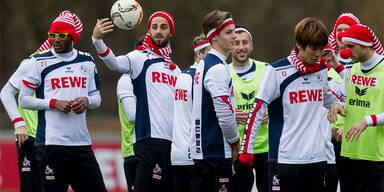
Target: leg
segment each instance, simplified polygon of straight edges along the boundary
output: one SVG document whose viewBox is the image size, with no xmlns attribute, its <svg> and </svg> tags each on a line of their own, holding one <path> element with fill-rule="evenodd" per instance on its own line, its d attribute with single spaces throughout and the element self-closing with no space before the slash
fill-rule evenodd
<svg viewBox="0 0 384 192">
<path fill-rule="evenodd" d="M 40 167 L 39 163 L 36 158 L 36 150 L 34 144 L 34 138 L 29 136 L 27 140 L 23 144 L 20 149 L 18 146 L 18 143 L 16 143 L 18 155 L 18 162 L 20 181 L 20 190 L 21 192 L 28 191 L 42 191 L 41 187 L 42 185 L 40 177 Z"/>
<path fill-rule="evenodd" d="M 232 171 L 232 159 L 228 158 L 229 159 L 219 159 L 217 160 L 216 179 L 215 184 L 216 182 L 216 187 L 215 191 L 232 191 L 233 182 Z"/>
<path fill-rule="evenodd" d="M 305 192 L 309 191 L 314 192 L 325 192 L 324 179 L 326 162 L 320 162 L 318 163 L 314 163 L 301 165 L 299 186 L 300 190 L 299 191 Z"/>
<path fill-rule="evenodd" d="M 233 177 L 233 191 L 236 192 L 244 192 L 251 191 L 252 189 L 253 184 L 254 180 L 253 169 L 251 168 L 249 168 L 241 164 L 238 159 L 237 159 L 234 164 L 235 174 Z"/>
<path fill-rule="evenodd" d="M 198 170 L 197 173 L 198 180 L 195 182 L 198 189 L 198 191 L 205 192 L 214 192 L 215 190 L 216 172 L 217 166 L 217 162 L 214 160 L 207 159 L 205 160 L 195 160 L 195 165 Z"/>
<path fill-rule="evenodd" d="M 345 188 L 347 188 L 348 192 L 359 192 L 364 191 L 364 184 L 367 177 L 367 176 L 364 170 L 366 166 L 362 165 L 363 162 L 359 160 L 349 160 L 348 163 L 350 171 L 348 172 L 350 173 L 346 180 L 346 183 L 349 185 Z"/>
<path fill-rule="evenodd" d="M 337 173 L 336 164 L 328 164 L 326 165 L 325 174 L 325 184 L 326 192 L 336 192 L 337 190 L 338 180 Z"/>
<path fill-rule="evenodd" d="M 268 153 L 262 153 L 260 154 L 255 154 L 254 157 L 254 168 L 256 172 L 256 186 L 258 191 L 261 192 L 268 192 L 269 190 L 269 186 L 268 188 L 269 183 L 268 176 Z"/>
<path fill-rule="evenodd" d="M 178 165 L 174 165 L 176 166 L 172 166 L 172 174 L 174 187 L 174 191 L 177 192 L 191 192 L 191 186 L 189 174 L 188 166 Z"/>
<path fill-rule="evenodd" d="M 299 171 L 300 165 L 280 164 L 272 164 L 272 171 L 271 169 L 272 177 L 272 181 L 271 179 L 272 185 L 272 191 L 289 192 L 294 192 L 298 191 L 299 179 Z"/>
<path fill-rule="evenodd" d="M 98 164 L 94 154 L 90 146 L 72 146 L 66 148 L 69 148 L 73 154 L 73 165 L 74 169 L 73 169 L 71 174 L 72 176 L 70 180 L 70 184 L 74 191 L 79 192 L 85 192 L 89 191 L 96 192 L 107 192 L 103 179 L 100 168 Z"/>
<path fill-rule="evenodd" d="M 129 156 L 129 157 L 124 158 L 124 171 L 126 179 L 127 185 L 129 191 L 132 192 L 134 191 L 134 182 L 136 171 L 137 163 L 138 163 L 137 159 L 133 156 Z"/>
<path fill-rule="evenodd" d="M 70 162 L 71 157 L 69 157 L 68 153 L 59 146 L 47 145 L 49 146 L 36 147 L 37 158 L 40 163 L 41 167 L 40 174 L 41 174 L 40 178 L 42 179 L 43 187 L 45 192 L 67 192 L 69 185 L 68 179 L 70 175 L 68 171 L 72 169 Z"/>
</svg>

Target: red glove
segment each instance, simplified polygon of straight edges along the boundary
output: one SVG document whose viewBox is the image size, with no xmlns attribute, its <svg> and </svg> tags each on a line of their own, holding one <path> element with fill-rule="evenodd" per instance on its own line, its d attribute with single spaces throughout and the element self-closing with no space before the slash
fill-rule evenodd
<svg viewBox="0 0 384 192">
<path fill-rule="evenodd" d="M 253 163 L 254 155 L 252 154 L 245 153 L 241 153 L 239 156 L 239 160 L 244 166 L 252 168 L 253 167 Z"/>
</svg>

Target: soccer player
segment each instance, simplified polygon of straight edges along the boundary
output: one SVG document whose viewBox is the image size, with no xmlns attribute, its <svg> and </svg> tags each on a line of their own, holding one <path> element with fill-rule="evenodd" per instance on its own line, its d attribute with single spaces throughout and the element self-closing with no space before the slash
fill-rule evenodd
<svg viewBox="0 0 384 192">
<path fill-rule="evenodd" d="M 41 183 L 38 162 L 36 158 L 36 151 L 34 143 L 36 138 L 37 118 L 37 111 L 28 110 L 18 107 L 15 97 L 15 95 L 19 92 L 24 75 L 28 72 L 30 65 L 29 63 L 32 56 L 51 48 L 51 44 L 50 41 L 45 41 L 37 51 L 27 58 L 22 61 L 17 69 L 12 75 L 8 81 L 1 90 L 0 95 L 1 100 L 15 128 L 16 144 L 18 156 L 18 168 L 20 180 L 20 192 L 29 191 L 41 191 Z"/>
<path fill-rule="evenodd" d="M 234 22 L 229 12 L 214 10 L 206 15 L 202 22 L 202 26 L 204 33 L 210 42 L 212 48 L 199 64 L 195 73 L 193 91 L 192 126 L 191 156 L 194 161 L 197 170 L 196 175 L 199 179 L 193 185 L 197 186 L 199 191 L 232 191 L 232 167 L 233 163 L 237 158 L 240 138 L 236 127 L 234 97 L 231 77 L 227 67 L 226 60 L 233 46 L 235 38 L 234 32 L 235 28 Z"/>
<path fill-rule="evenodd" d="M 132 81 L 134 93 L 137 99 L 135 124 L 134 153 L 139 162 L 137 168 L 135 182 L 135 191 L 169 191 L 172 189 L 171 178 L 171 165 L 170 156 L 172 135 L 174 89 L 177 77 L 181 73 L 179 69 L 170 58 L 171 49 L 170 40 L 174 35 L 174 18 L 167 12 L 163 11 L 159 11 L 152 14 L 149 19 L 147 27 L 148 31 L 144 40 L 143 45 L 125 55 L 115 56 L 111 49 L 103 42 L 102 37 L 108 33 L 113 31 L 113 23 L 107 18 L 102 19 L 97 22 L 93 32 L 92 39 L 99 56 L 107 66 L 111 69 L 130 74 Z"/>
<path fill-rule="evenodd" d="M 59 15 L 53 22 L 47 33 L 52 42 L 52 49 L 42 54 L 35 55 L 31 60 L 29 70 L 23 81 L 19 95 L 19 102 L 21 107 L 34 110 L 38 110 L 38 122 L 35 142 L 38 160 L 39 160 L 42 168 L 41 172 L 45 191 L 67 191 L 69 184 L 76 191 L 106 191 L 101 172 L 92 150 L 90 137 L 87 129 L 85 117 L 87 108 L 93 109 L 99 106 L 101 101 L 100 94 L 98 90 L 101 86 L 98 77 L 95 65 L 91 56 L 87 53 L 81 52 L 72 47 L 80 38 L 80 34 L 82 30 L 82 24 L 77 15 L 67 11 L 63 11 Z M 31 95 L 36 91 L 36 98 Z"/>
<path fill-rule="evenodd" d="M 134 184 L 137 164 L 138 162 L 137 158 L 134 155 L 133 147 L 134 131 L 134 126 L 136 111 L 136 97 L 133 92 L 133 87 L 131 77 L 127 74 L 123 74 L 118 81 L 117 86 L 118 108 L 119 116 L 121 127 L 122 142 L 121 143 L 122 156 L 124 159 L 124 171 L 126 179 L 128 190 L 131 192 L 135 190 Z M 143 44 L 144 36 L 135 43 L 135 48 Z"/>
<path fill-rule="evenodd" d="M 322 49 L 327 45 L 327 30 L 322 22 L 316 18 L 308 17 L 298 23 L 295 28 L 295 45 L 289 56 L 267 66 L 244 131 L 244 138 L 242 142 L 243 153 L 240 154 L 239 159 L 244 165 L 252 166 L 254 142 L 262 120 L 268 105 L 269 127 L 269 161 L 271 165 L 271 179 L 272 191 L 310 191 L 315 192 L 324 190 L 324 170 L 326 162 L 324 135 L 321 130 L 323 126 L 322 114 L 323 106 L 329 108 L 339 100 L 332 94 L 327 94 L 328 87 L 327 82 L 327 70 L 324 59 L 320 59 Z M 335 110 L 341 110 L 341 105 L 337 104 Z"/>
<path fill-rule="evenodd" d="M 234 47 L 231 52 L 232 58 L 232 62 L 228 67 L 232 78 L 235 97 L 237 128 L 242 139 L 247 118 L 255 98 L 257 92 L 267 63 L 250 59 L 250 55 L 253 50 L 252 36 L 249 30 L 245 27 L 237 26 L 235 30 L 235 40 Z M 268 116 L 265 115 L 259 132 L 255 139 L 254 152 L 254 161 L 252 167 L 247 167 L 241 164 L 237 159 L 234 165 L 235 173 L 234 178 L 233 191 L 252 191 L 254 180 L 253 168 L 256 172 L 256 185 L 259 192 L 268 192 L 268 130 Z"/>
<path fill-rule="evenodd" d="M 352 26 L 338 36 L 339 40 L 341 40 L 346 48 L 350 49 L 352 54 L 352 59 L 354 63 L 346 82 L 346 92 L 347 98 L 345 104 L 345 113 L 346 113 L 342 144 L 341 155 L 350 159 L 349 163 L 350 173 L 348 176 L 348 191 L 354 192 L 361 191 L 384 191 L 384 138 L 383 134 L 384 114 L 384 107 L 381 102 L 383 97 L 384 61 L 383 48 L 379 40 L 370 28 L 364 25 L 359 24 Z"/>
<path fill-rule="evenodd" d="M 189 68 L 184 70 L 177 78 L 175 89 L 174 106 L 173 135 L 171 151 L 172 170 L 172 174 L 174 185 L 174 191 L 177 192 L 199 191 L 193 184 L 193 179 L 197 179 L 196 177 L 192 177 L 195 170 L 195 167 L 190 152 L 191 124 L 192 102 L 192 95 L 193 91 L 192 88 L 196 69 L 199 63 L 210 49 L 210 44 L 204 34 L 202 34 L 194 38 L 193 43 L 195 53 L 194 57 L 195 63 Z"/>
</svg>

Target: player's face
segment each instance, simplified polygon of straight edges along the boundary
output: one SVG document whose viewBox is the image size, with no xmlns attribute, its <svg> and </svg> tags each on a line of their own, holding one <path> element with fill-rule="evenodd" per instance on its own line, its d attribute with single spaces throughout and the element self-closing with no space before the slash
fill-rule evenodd
<svg viewBox="0 0 384 192">
<path fill-rule="evenodd" d="M 167 46 L 167 45 L 169 41 L 172 36 L 170 27 L 168 22 L 165 18 L 161 17 L 156 17 L 152 19 L 149 31 L 151 39 L 156 46 L 163 47 Z"/>
<path fill-rule="evenodd" d="M 343 43 L 345 47 L 351 50 L 352 56 L 351 54 L 351 58 L 353 62 L 353 63 L 362 62 L 363 62 L 369 59 L 369 54 L 370 48 L 368 47 L 361 46 L 357 44 L 349 42 L 345 42 Z"/>
<path fill-rule="evenodd" d="M 66 38 L 60 38 L 57 34 L 54 38 L 54 35 L 50 36 L 50 37 L 52 41 L 52 46 L 54 49 L 56 53 L 65 53 L 71 51 L 73 47 L 73 41 L 71 37 L 71 36 L 68 35 Z"/>
<path fill-rule="evenodd" d="M 236 60 L 238 62 L 243 63 L 247 61 L 248 60 L 253 49 L 253 45 L 248 34 L 244 32 L 240 33 L 241 34 L 235 33 L 235 36 L 234 47 L 231 51 L 232 55 L 232 59 Z"/>
<path fill-rule="evenodd" d="M 218 47 L 226 53 L 230 54 L 229 53 L 233 48 L 234 43 L 235 39 L 235 35 L 234 31 L 235 29 L 235 25 L 233 24 L 226 26 L 219 34 L 214 37 L 214 39 L 216 39 Z"/>
<path fill-rule="evenodd" d="M 305 63 L 311 65 L 315 64 L 321 56 L 321 55 L 323 48 L 324 47 L 319 48 L 315 48 L 309 45 L 304 49 L 299 45 L 297 45 L 299 52 L 297 55 L 297 57 Z"/>
<path fill-rule="evenodd" d="M 335 34 L 336 34 L 336 41 L 339 48 L 339 50 L 345 49 L 345 47 L 342 42 L 338 40 L 337 36 L 340 32 L 344 32 L 351 26 L 347 24 L 341 24 L 337 26 Z"/>
</svg>

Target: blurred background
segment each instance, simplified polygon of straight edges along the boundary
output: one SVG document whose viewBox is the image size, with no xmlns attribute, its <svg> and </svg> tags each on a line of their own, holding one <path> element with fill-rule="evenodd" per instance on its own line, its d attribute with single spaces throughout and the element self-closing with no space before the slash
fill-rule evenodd
<svg viewBox="0 0 384 192">
<path fill-rule="evenodd" d="M 171 13 L 175 20 L 175 35 L 171 42 L 173 52 L 171 56 L 183 70 L 193 63 L 192 38 L 202 32 L 201 21 L 205 14 L 214 9 L 218 9 L 231 12 L 236 24 L 246 26 L 251 30 L 254 41 L 254 50 L 251 56 L 258 60 L 273 62 L 288 55 L 293 46 L 293 32 L 295 24 L 305 17 L 312 16 L 319 18 L 324 22 L 330 33 L 338 16 L 344 12 L 351 12 L 357 16 L 363 24 L 370 26 L 379 38 L 383 41 L 384 25 L 384 0 L 292 0 L 288 1 L 268 0 L 191 0 L 187 1 L 177 0 L 139 0 L 144 12 L 143 20 L 139 27 L 130 31 L 125 31 L 117 28 L 103 39 L 109 45 L 116 55 L 125 54 L 133 50 L 136 39 L 145 34 L 147 21 L 150 14 L 158 10 L 165 10 Z M 116 83 L 121 74 L 108 69 L 97 56 L 91 41 L 92 31 L 97 19 L 109 17 L 110 9 L 115 0 L 63 0 L 59 1 L 47 0 L 32 1 L 22 0 L 0 0 L 0 87 L 4 85 L 23 59 L 35 51 L 47 37 L 47 32 L 52 22 L 62 10 L 69 10 L 77 14 L 82 21 L 84 26 L 81 40 L 76 44 L 76 48 L 82 51 L 88 52 L 94 57 L 103 87 L 101 91 L 102 99 L 101 107 L 95 110 L 89 110 L 87 122 L 92 136 L 95 141 L 103 142 L 102 146 L 112 144 L 115 148 L 116 159 L 110 161 L 116 164 L 119 158 L 118 147 L 120 140 L 120 129 L 117 112 Z M 13 127 L 2 105 L 0 105 L 0 138 L 9 143 L 13 138 Z M 0 163 L 0 175 L 6 165 Z M 0 158 L 4 158 L 4 153 L 0 152 Z M 0 176 L 0 188 L 3 181 Z M 121 173 L 110 173 L 114 175 Z"/>
</svg>

